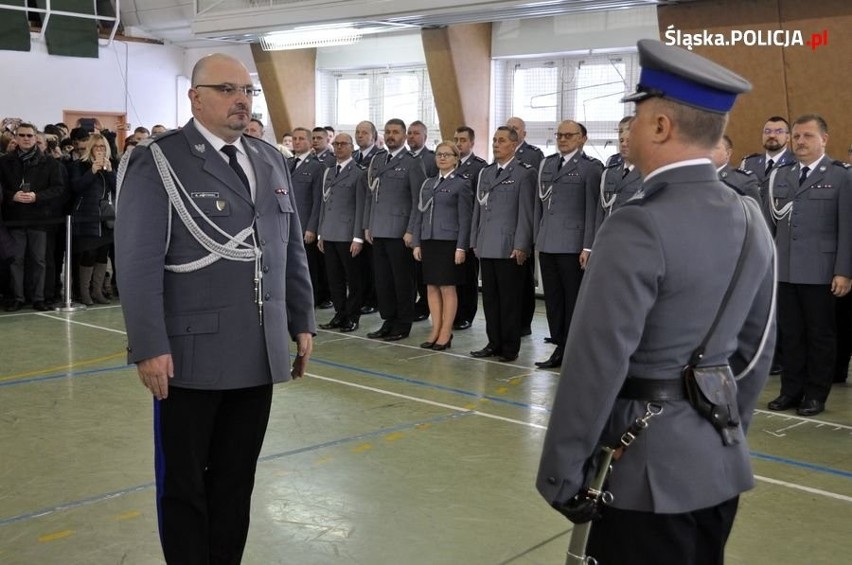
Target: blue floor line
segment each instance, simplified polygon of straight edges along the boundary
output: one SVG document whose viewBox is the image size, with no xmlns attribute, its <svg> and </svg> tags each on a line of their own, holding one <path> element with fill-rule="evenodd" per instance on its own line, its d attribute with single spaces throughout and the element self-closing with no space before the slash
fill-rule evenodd
<svg viewBox="0 0 852 565">
<path fill-rule="evenodd" d="M 852 472 L 832 468 L 809 463 L 776 456 L 750 451 L 749 453 L 753 458 L 767 461 L 774 462 L 807 469 L 829 474 L 836 475 L 845 478 L 852 478 Z"/>
</svg>

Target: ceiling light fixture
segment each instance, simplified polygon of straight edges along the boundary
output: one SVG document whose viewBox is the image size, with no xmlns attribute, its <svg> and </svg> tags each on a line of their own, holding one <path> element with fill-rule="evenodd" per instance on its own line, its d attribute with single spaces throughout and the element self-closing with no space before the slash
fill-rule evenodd
<svg viewBox="0 0 852 565">
<path fill-rule="evenodd" d="M 263 51 L 269 51 L 349 45 L 358 42 L 362 37 L 362 32 L 349 25 L 340 27 L 320 26 L 298 28 L 290 31 L 276 32 L 270 33 L 260 37 L 260 41 Z"/>
</svg>

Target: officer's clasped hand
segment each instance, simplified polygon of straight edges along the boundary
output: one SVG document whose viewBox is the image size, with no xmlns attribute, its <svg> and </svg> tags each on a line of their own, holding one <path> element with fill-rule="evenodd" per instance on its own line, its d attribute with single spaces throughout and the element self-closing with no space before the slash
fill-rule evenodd
<svg viewBox="0 0 852 565">
<path fill-rule="evenodd" d="M 601 504 L 590 497 L 586 496 L 584 492 L 580 492 L 564 503 L 554 502 L 553 507 L 575 524 L 580 524 L 599 519 L 601 515 L 600 508 Z"/>
</svg>

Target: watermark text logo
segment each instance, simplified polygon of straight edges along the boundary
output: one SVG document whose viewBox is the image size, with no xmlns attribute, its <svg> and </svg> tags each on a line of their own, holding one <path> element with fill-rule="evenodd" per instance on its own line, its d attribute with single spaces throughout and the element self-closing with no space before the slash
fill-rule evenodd
<svg viewBox="0 0 852 565">
<path fill-rule="evenodd" d="M 708 46 L 749 46 L 800 47 L 806 46 L 814 50 L 828 45 L 829 41 L 828 29 L 808 34 L 804 33 L 800 30 L 747 30 L 733 29 L 726 32 L 712 32 L 705 30 L 698 32 L 684 32 L 671 25 L 665 30 L 665 44 L 682 47 L 691 50 L 695 47 Z"/>
</svg>

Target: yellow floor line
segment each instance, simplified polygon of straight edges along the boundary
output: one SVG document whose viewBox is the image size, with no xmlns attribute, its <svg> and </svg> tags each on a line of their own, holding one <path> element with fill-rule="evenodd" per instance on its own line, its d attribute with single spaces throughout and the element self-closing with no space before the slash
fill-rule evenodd
<svg viewBox="0 0 852 565">
<path fill-rule="evenodd" d="M 31 371 L 23 372 L 4 376 L 0 376 L 0 382 L 28 377 L 41 375 L 58 371 L 77 368 L 126 357 L 126 352 L 120 352 L 104 356 L 52 367 L 43 368 Z"/>
</svg>

